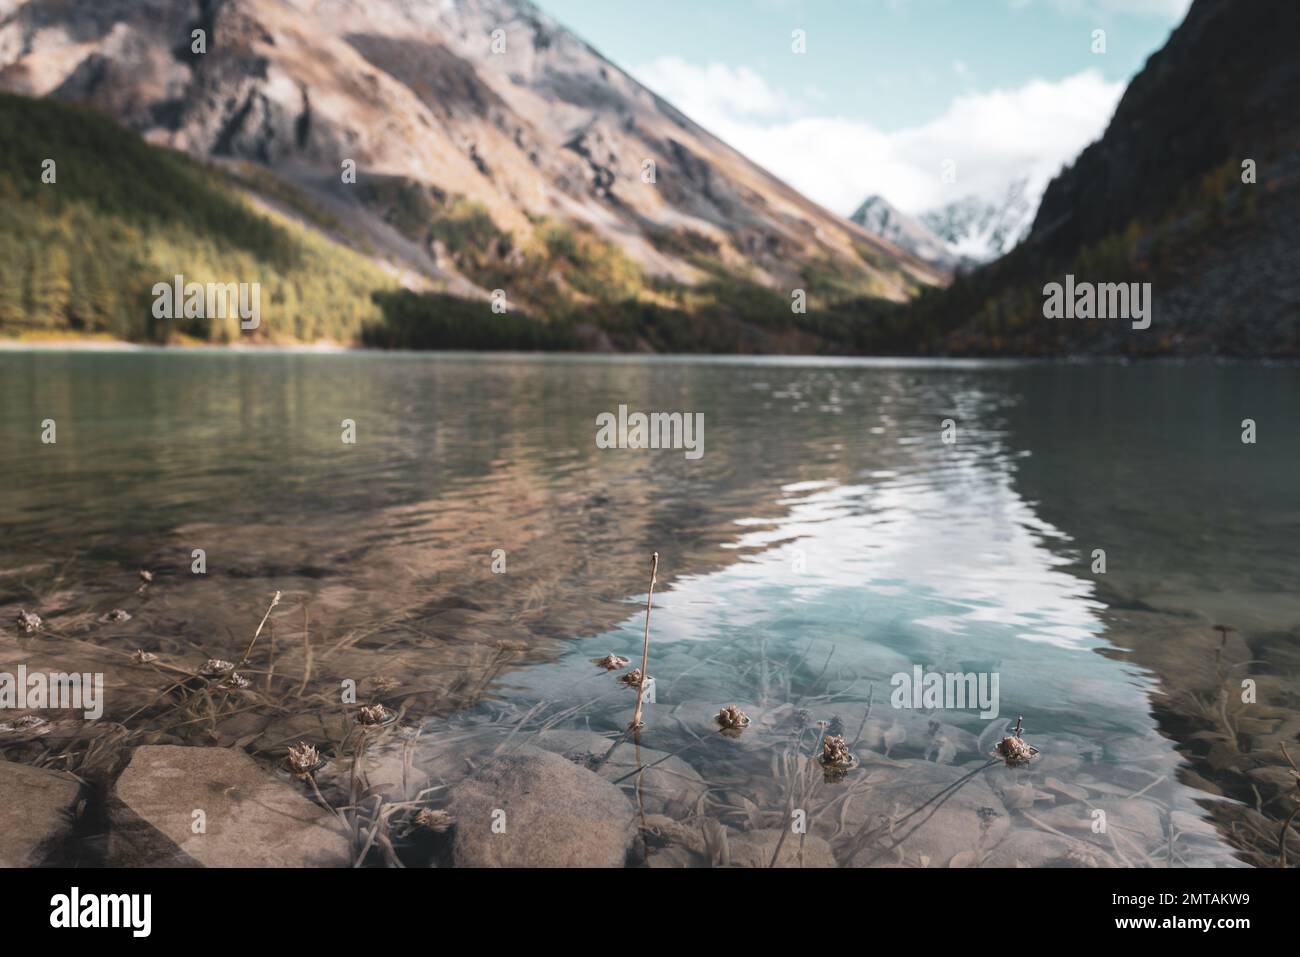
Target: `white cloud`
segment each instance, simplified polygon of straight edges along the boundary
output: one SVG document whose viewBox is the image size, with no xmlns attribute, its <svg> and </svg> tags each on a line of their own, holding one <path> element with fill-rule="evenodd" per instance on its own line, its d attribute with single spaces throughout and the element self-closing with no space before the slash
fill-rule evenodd
<svg viewBox="0 0 1300 957">
<path fill-rule="evenodd" d="M 1051 176 L 1101 134 L 1123 90 L 1123 82 L 1107 82 L 1098 71 L 1088 70 L 1057 81 L 1036 80 L 1014 89 L 965 93 L 955 98 L 944 114 L 924 124 L 885 133 L 862 121 L 843 117 L 809 115 L 751 70 L 715 63 L 703 67 L 667 57 L 635 72 L 637 78 L 715 134 L 816 201 L 841 214 L 850 213 L 866 196 L 878 192 L 905 212 L 920 212 L 972 193 L 990 200 L 1002 197 L 1008 183 L 1028 175 L 1033 189 L 1040 190 Z M 941 174 L 945 159 L 956 162 L 957 183 L 943 183 Z"/>
<path fill-rule="evenodd" d="M 734 68 L 717 62 L 703 66 L 692 64 L 676 56 L 662 56 L 635 73 L 644 85 L 664 95 L 663 91 L 669 89 L 677 91 L 689 86 L 692 108 L 708 115 L 725 115 L 739 117 L 773 117 L 791 113 L 795 104 L 782 93 L 771 88 L 760 74 L 745 66 Z M 678 99 L 668 98 L 682 109 Z"/>
<path fill-rule="evenodd" d="M 1097 17 L 1107 17 L 1118 14 L 1164 18 L 1179 21 L 1185 16 L 1193 0 L 1048 0 L 1058 12 L 1069 15 Z M 1010 0 L 1010 6 L 1014 9 L 1030 7 L 1035 0 Z"/>
</svg>

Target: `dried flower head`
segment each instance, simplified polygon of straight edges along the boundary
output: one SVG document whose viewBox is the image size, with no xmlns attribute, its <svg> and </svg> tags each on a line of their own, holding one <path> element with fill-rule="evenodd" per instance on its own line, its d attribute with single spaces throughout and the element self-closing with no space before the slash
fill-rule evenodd
<svg viewBox="0 0 1300 957">
<path fill-rule="evenodd" d="M 48 733 L 53 727 L 47 727 L 51 724 L 47 719 L 34 715 L 25 715 L 16 719 L 11 723 L 0 723 L 0 733 L 19 733 L 24 732 L 40 734 Z"/>
<path fill-rule="evenodd" d="M 290 771 L 296 774 L 303 775 L 307 774 L 319 767 L 322 762 L 317 747 L 301 741 L 297 746 L 290 746 L 286 758 L 286 764 Z"/>
<path fill-rule="evenodd" d="M 1026 742 L 1021 737 L 1023 717 L 1019 716 L 1012 734 L 1001 739 L 996 746 L 993 755 L 1003 760 L 1006 766 L 1011 768 L 1020 767 L 1028 764 L 1031 758 L 1040 752 Z"/>
<path fill-rule="evenodd" d="M 720 709 L 716 717 L 716 722 L 725 729 L 737 730 L 747 727 L 751 719 L 737 706 L 733 704 Z"/>
<path fill-rule="evenodd" d="M 855 759 L 849 751 L 842 735 L 827 734 L 823 740 L 823 749 L 821 760 L 824 765 L 836 768 L 843 768 L 851 766 Z"/>
<path fill-rule="evenodd" d="M 131 614 L 123 609 L 116 608 L 102 616 L 100 620 L 104 622 L 117 623 L 128 621 L 132 618 Z"/>
<path fill-rule="evenodd" d="M 606 656 L 596 663 L 610 672 L 628 665 L 629 661 L 627 658 L 611 653 Z"/>
<path fill-rule="evenodd" d="M 638 688 L 642 683 L 643 679 L 642 672 L 638 669 L 633 669 L 626 674 L 619 677 L 617 681 L 633 688 Z"/>
<path fill-rule="evenodd" d="M 204 663 L 199 670 L 199 674 L 206 677 L 213 677 L 222 676 L 234 670 L 235 666 L 232 662 L 223 659 L 211 658 Z"/>
<path fill-rule="evenodd" d="M 444 810 L 438 810 L 423 808 L 416 813 L 414 821 L 415 825 L 420 828 L 438 833 L 443 833 L 450 829 L 454 823 L 454 819 L 450 813 Z"/>
<path fill-rule="evenodd" d="M 360 707 L 358 714 L 358 719 L 361 724 L 368 725 L 382 725 L 392 720 L 395 714 L 392 710 L 381 704 Z"/>
<path fill-rule="evenodd" d="M 1018 767 L 1026 765 L 1038 751 L 1022 739 L 1015 736 L 1007 736 L 1000 740 L 995 749 L 996 756 L 1002 759 L 1007 767 Z"/>
<path fill-rule="evenodd" d="M 147 652 L 141 649 L 137 649 L 131 656 L 134 663 L 141 664 L 147 664 L 158 660 L 158 655 Z"/>
<path fill-rule="evenodd" d="M 32 634 L 41 628 L 43 623 L 39 615 L 21 609 L 16 617 L 16 625 L 24 634 Z"/>
<path fill-rule="evenodd" d="M 238 672 L 232 671 L 224 683 L 226 686 L 241 689 L 249 687 L 252 681 Z"/>
</svg>

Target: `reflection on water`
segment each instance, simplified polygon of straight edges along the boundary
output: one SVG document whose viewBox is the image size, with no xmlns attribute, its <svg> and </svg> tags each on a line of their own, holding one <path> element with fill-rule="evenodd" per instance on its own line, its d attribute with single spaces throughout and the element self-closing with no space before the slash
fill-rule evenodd
<svg viewBox="0 0 1300 957">
<path fill-rule="evenodd" d="M 314 738 L 333 760 L 320 779 L 326 801 L 349 789 L 354 746 L 337 702 L 342 680 L 402 711 L 401 728 L 364 744 L 366 783 L 390 798 L 412 797 L 426 781 L 432 808 L 491 754 L 538 746 L 581 762 L 628 792 L 645 839 L 632 858 L 656 866 L 779 862 L 876 866 L 1270 864 L 1289 794 L 1279 745 L 1296 740 L 1294 548 L 1298 512 L 1286 476 L 1298 453 L 1284 414 L 1297 403 L 1292 369 L 485 358 L 372 355 L 0 353 L 5 556 L 0 595 L 5 626 L 23 606 L 47 623 L 38 636 L 0 635 L 3 663 L 89 662 L 110 675 L 106 719 L 94 727 L 64 716 L 38 734 L 0 733 L 9 759 L 75 768 L 111 787 L 115 750 L 146 742 L 236 746 L 273 761 L 298 739 Z M 596 448 L 596 416 L 619 408 L 703 412 L 706 455 Z M 238 661 L 274 591 L 284 595 L 248 668 L 250 690 L 180 706 L 161 692 L 175 678 L 127 658 L 138 647 L 183 670 L 214 656 Z M 890 676 L 914 670 L 999 675 L 999 717 L 984 721 L 975 709 L 894 709 Z M 638 742 L 618 741 L 636 696 L 592 662 L 612 651 L 640 663 L 647 558 L 662 554 L 649 660 L 656 693 Z M 1040 755 L 1027 770 L 990 765 L 989 751 L 1019 714 Z M 861 766 L 833 782 L 811 760 L 823 733 L 843 733 Z M 735 702 L 754 720 L 738 737 L 719 735 L 712 715 Z M 1255 418 L 1261 442 L 1243 447 L 1238 422 Z M 1239 704 L 1241 678 L 1256 680 L 1257 703 Z M 38 442 L 45 418 L 57 422 L 57 445 Z M 357 444 L 341 441 L 343 419 L 356 422 Z M 942 420 L 954 420 L 956 443 L 941 442 Z M 783 839 L 796 810 L 807 832 Z M 195 548 L 203 550 L 207 574 L 191 574 Z M 113 607 L 133 615 L 126 623 L 100 620 Z"/>
</svg>

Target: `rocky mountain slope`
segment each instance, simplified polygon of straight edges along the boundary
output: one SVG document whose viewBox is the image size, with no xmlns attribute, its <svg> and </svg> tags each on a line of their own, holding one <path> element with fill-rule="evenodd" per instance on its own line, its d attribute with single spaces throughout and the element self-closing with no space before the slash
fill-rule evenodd
<svg viewBox="0 0 1300 957">
<path fill-rule="evenodd" d="M 1102 139 L 1085 149 L 1076 162 L 1052 181 L 1043 195 L 1030 237 L 1035 244 L 1049 250 L 1069 251 L 1125 228 L 1131 220 L 1157 216 L 1176 202 L 1180 192 L 1226 161 L 1233 160 L 1239 174 L 1240 162 L 1292 147 L 1300 130 L 1300 112 L 1294 107 L 1300 91 L 1300 58 L 1295 55 L 1300 33 L 1300 5 L 1274 0 L 1197 0 L 1164 48 L 1154 53 L 1126 90 Z"/>
<path fill-rule="evenodd" d="M 1300 224 L 1300 59 L 1295 56 L 1295 39 L 1300 36 L 1300 5 L 1269 0 L 1195 0 L 1185 19 L 1129 85 L 1104 135 L 1047 186 L 1028 237 L 1014 251 L 938 293 L 924 296 L 908 310 L 912 331 L 928 350 L 966 354 L 1065 354 L 1300 356 Z M 1044 285 L 1070 274 L 1088 283 L 1151 282 L 1152 326 L 1138 330 L 1122 319 L 1048 319 L 1043 316 Z"/>
<path fill-rule="evenodd" d="M 475 298 L 503 286 L 512 300 L 537 312 L 611 295 L 581 287 L 586 270 L 553 268 L 539 287 L 535 266 L 553 262 L 556 245 L 580 247 L 624 278 L 623 298 L 663 305 L 660 284 L 668 283 L 678 304 L 693 297 L 691 290 L 735 283 L 781 292 L 804 287 L 814 303 L 853 295 L 900 302 L 943 277 L 938 269 L 819 207 L 702 129 L 528 3 L 515 0 L 95 0 L 0 0 L 0 89 L 90 104 L 155 143 L 228 164 L 246 160 L 256 165 L 263 199 L 286 211 L 309 210 L 305 221 L 342 223 L 330 235 L 384 262 L 409 287 Z M 349 165 L 357 167 L 356 183 L 344 181 Z"/>
</svg>

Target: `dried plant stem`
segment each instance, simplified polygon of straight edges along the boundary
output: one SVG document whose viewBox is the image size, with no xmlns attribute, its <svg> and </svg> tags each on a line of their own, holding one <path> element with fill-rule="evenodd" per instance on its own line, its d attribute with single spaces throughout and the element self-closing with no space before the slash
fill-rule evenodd
<svg viewBox="0 0 1300 957">
<path fill-rule="evenodd" d="M 271 610 L 280 602 L 281 594 L 277 589 L 268 607 L 244 654 L 238 664 L 242 666 L 248 662 L 252 653 L 253 648 L 261 633 L 269 617 Z"/>
<path fill-rule="evenodd" d="M 1290 813 L 1282 825 L 1279 835 L 1279 867 L 1287 868 L 1287 849 L 1286 844 L 1291 824 L 1300 813 L 1300 807 Z M 1296 777 L 1297 786 L 1300 787 L 1300 771 L 1288 752 L 1284 743 L 1280 744 L 1281 751 L 1285 759 L 1290 766 L 1292 774 Z"/>
<path fill-rule="evenodd" d="M 630 729 L 638 729 L 642 724 L 642 707 L 645 685 L 647 678 L 649 630 L 653 591 L 656 582 L 657 568 L 659 558 L 657 550 L 652 556 L 652 566 L 649 586 L 647 594 L 643 644 L 643 657 L 638 686 L 636 706 Z"/>
<path fill-rule="evenodd" d="M 1283 824 L 1279 833 L 1279 867 L 1283 868 L 1287 868 L 1287 851 L 1286 844 L 1291 824 L 1300 813 L 1300 808 L 1292 811 Z"/>
</svg>

